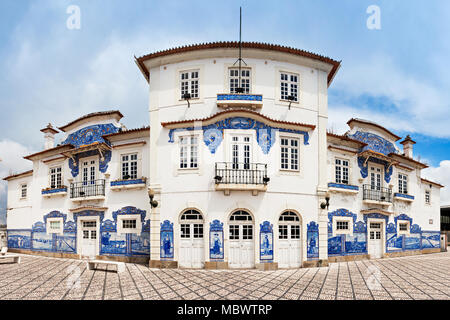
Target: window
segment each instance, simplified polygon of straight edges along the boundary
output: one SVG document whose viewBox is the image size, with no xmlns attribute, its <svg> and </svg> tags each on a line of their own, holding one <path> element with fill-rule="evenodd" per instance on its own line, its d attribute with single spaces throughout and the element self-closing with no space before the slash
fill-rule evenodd
<svg viewBox="0 0 450 320">
<path fill-rule="evenodd" d="M 60 167 L 56 167 L 50 168 L 50 187 L 53 188 L 60 188 L 62 185 L 62 167 L 58 166 Z"/>
<path fill-rule="evenodd" d="M 21 198 L 26 198 L 27 196 L 27 184 L 22 184 L 21 187 Z"/>
<path fill-rule="evenodd" d="M 348 184 L 349 182 L 349 162 L 348 160 L 340 159 L 335 159 L 335 177 L 336 183 Z"/>
<path fill-rule="evenodd" d="M 230 221 L 234 221 L 238 222 L 239 221 L 243 222 L 247 221 L 251 221 L 253 220 L 251 215 L 247 212 L 242 210 L 238 210 L 231 215 L 230 220 Z"/>
<path fill-rule="evenodd" d="M 230 234 L 229 236 L 230 240 L 238 240 L 239 238 L 239 226 L 237 225 L 231 225 L 229 226 Z"/>
<path fill-rule="evenodd" d="M 50 221 L 50 229 L 55 230 L 59 230 L 60 228 L 60 223 L 61 225 L 60 221 Z"/>
<path fill-rule="evenodd" d="M 230 93 L 236 93 L 236 89 L 239 88 L 239 69 L 237 68 L 230 68 L 229 71 L 229 87 Z M 250 80 L 251 73 L 250 69 L 241 69 L 241 82 L 240 87 L 243 88 L 243 93 L 250 93 L 250 85 L 251 87 Z"/>
<path fill-rule="evenodd" d="M 408 224 L 406 223 L 400 223 L 399 226 L 399 230 L 402 231 L 407 231 L 408 227 Z"/>
<path fill-rule="evenodd" d="M 181 99 L 183 99 L 184 95 L 188 93 L 191 95 L 191 98 L 198 98 L 199 96 L 199 72 L 198 70 L 195 70 L 191 71 L 185 71 L 180 74 L 181 82 L 180 81 L 181 89 Z"/>
<path fill-rule="evenodd" d="M 425 192 L 425 202 L 426 204 L 430 204 L 430 191 L 428 190 L 426 191 Z"/>
<path fill-rule="evenodd" d="M 122 228 L 125 229 L 135 229 L 137 226 L 136 219 L 123 219 L 122 222 Z"/>
<path fill-rule="evenodd" d="M 282 72 L 280 76 L 281 76 L 280 88 L 281 94 L 281 100 L 289 100 L 290 96 L 294 97 L 292 101 L 298 101 L 298 82 L 299 76 L 296 74 L 294 74 Z"/>
<path fill-rule="evenodd" d="M 407 188 L 407 179 L 408 181 L 407 175 L 401 174 L 399 174 L 398 177 L 398 187 L 399 193 L 403 194 L 407 194 L 408 193 Z"/>
<path fill-rule="evenodd" d="M 253 239 L 253 225 L 243 225 L 242 228 L 243 235 L 242 240 L 249 240 Z"/>
<path fill-rule="evenodd" d="M 198 140 L 197 136 L 185 136 L 180 138 L 179 142 L 180 150 L 180 169 L 186 169 L 188 168 L 193 169 L 198 168 Z"/>
<path fill-rule="evenodd" d="M 96 226 L 96 221 L 83 221 L 82 224 L 83 228 L 95 228 Z"/>
<path fill-rule="evenodd" d="M 288 225 L 279 225 L 279 239 L 288 239 Z"/>
<path fill-rule="evenodd" d="M 349 228 L 349 226 L 348 221 L 337 221 L 336 224 L 336 229 L 339 230 L 348 230 Z"/>
<path fill-rule="evenodd" d="M 47 232 L 51 234 L 53 233 L 57 233 L 62 234 L 63 232 L 63 219 L 61 218 L 49 218 L 47 221 Z"/>
<path fill-rule="evenodd" d="M 299 139 L 293 138 L 281 138 L 281 169 L 286 170 L 299 171 Z"/>
<path fill-rule="evenodd" d="M 132 154 L 122 155 L 121 158 L 122 166 L 121 164 L 122 170 L 122 179 L 137 179 L 138 171 L 138 155 L 139 154 L 136 153 Z"/>
</svg>

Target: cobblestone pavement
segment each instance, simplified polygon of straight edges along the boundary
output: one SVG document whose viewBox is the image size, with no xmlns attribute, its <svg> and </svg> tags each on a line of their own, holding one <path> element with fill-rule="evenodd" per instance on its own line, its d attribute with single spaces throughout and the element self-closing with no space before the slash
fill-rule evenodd
<svg viewBox="0 0 450 320">
<path fill-rule="evenodd" d="M 450 252 L 417 256 L 338 263 L 333 263 L 328 267 L 270 271 L 242 270 L 213 270 L 150 269 L 144 265 L 134 264 L 126 264 L 126 271 L 119 274 L 110 270 L 113 266 L 99 270 L 87 270 L 84 262 L 79 260 L 50 258 L 37 256 L 23 255 L 21 264 L 0 262 L 0 300 L 13 299 L 150 299 L 154 300 L 161 299 L 218 299 L 296 299 L 305 300 L 324 299 L 328 300 L 375 299 L 450 299 Z"/>
</svg>

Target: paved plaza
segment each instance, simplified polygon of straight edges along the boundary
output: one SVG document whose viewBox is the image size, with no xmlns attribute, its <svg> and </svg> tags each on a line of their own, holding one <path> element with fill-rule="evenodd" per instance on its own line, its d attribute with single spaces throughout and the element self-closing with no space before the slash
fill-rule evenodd
<svg viewBox="0 0 450 320">
<path fill-rule="evenodd" d="M 333 263 L 328 267 L 270 271 L 242 270 L 213 270 L 150 269 L 144 265 L 134 264 L 126 264 L 126 271 L 118 274 L 108 269 L 87 270 L 84 262 L 80 260 L 49 258 L 37 256 L 23 255 L 21 264 L 0 262 L 0 300 L 13 299 L 83 299 L 87 300 L 98 299 L 149 299 L 153 300 L 164 299 L 205 299 L 209 300 L 232 299 L 293 299 L 308 300 L 323 299 L 327 300 L 378 299 L 450 299 L 450 252 L 416 256 L 351 262 Z"/>
</svg>

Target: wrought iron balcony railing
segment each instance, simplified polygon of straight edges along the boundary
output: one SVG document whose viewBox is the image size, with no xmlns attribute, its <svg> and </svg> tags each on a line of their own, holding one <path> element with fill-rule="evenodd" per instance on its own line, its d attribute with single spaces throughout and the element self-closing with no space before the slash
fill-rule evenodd
<svg viewBox="0 0 450 320">
<path fill-rule="evenodd" d="M 72 183 L 70 186 L 70 198 L 73 199 L 78 198 L 82 198 L 96 196 L 105 196 L 105 179 L 98 179 L 100 180 L 95 180 L 83 182 Z"/>
<path fill-rule="evenodd" d="M 392 202 L 392 190 L 388 188 L 385 188 L 368 185 L 363 185 L 363 200 L 371 200 L 383 202 Z"/>
<path fill-rule="evenodd" d="M 216 184 L 245 184 L 266 185 L 271 180 L 267 176 L 267 164 L 255 163 L 243 163 L 223 162 L 219 162 L 215 164 L 215 177 L 214 177 Z"/>
</svg>

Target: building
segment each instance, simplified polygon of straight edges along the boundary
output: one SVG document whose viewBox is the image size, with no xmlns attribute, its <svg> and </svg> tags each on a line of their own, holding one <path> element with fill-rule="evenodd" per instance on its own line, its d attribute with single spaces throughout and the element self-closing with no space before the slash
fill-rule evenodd
<svg viewBox="0 0 450 320">
<path fill-rule="evenodd" d="M 54 148 L 52 140 L 57 131 L 49 125 L 43 129 L 46 139 L 46 150 L 26 157 L 33 162 L 33 171 L 8 177 L 8 241 L 10 248 L 55 255 L 67 249 L 73 257 L 97 255 L 102 258 L 127 259 L 148 258 L 150 267 L 217 268 L 248 268 L 269 269 L 321 265 L 342 259 L 358 259 L 439 251 L 439 194 L 441 185 L 421 178 L 421 170 L 427 166 L 413 158 L 413 141 L 409 136 L 402 140 L 402 151 L 394 144 L 402 138 L 379 125 L 362 119 L 350 119 L 349 131 L 342 135 L 327 132 L 328 116 L 327 90 L 340 66 L 338 61 L 302 50 L 260 43 L 242 43 L 242 68 L 235 64 L 239 49 L 238 42 L 218 42 L 171 49 L 136 58 L 136 63 L 149 85 L 150 129 L 124 130 L 119 122 L 122 115 L 117 111 L 89 114 L 58 129 L 66 133 L 65 141 Z M 140 161 L 131 165 L 134 153 Z"/>
</svg>

